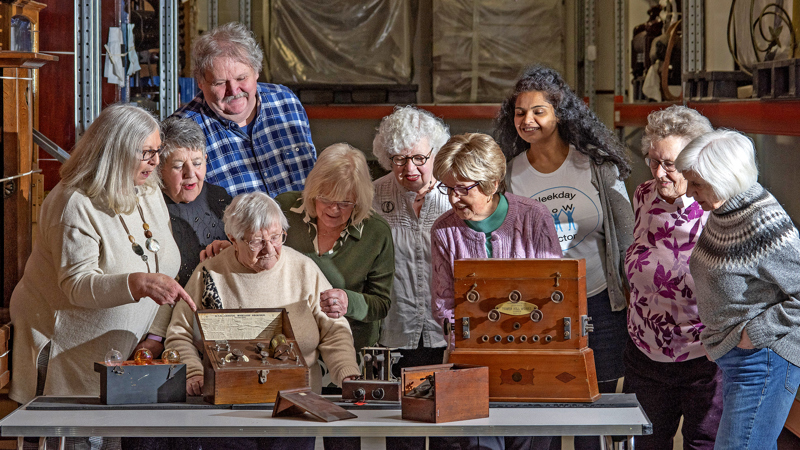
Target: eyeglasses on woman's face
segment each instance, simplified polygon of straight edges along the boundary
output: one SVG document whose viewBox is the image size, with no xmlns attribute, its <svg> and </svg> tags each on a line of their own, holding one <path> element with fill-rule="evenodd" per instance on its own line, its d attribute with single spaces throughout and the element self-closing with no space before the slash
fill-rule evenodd
<svg viewBox="0 0 800 450">
<path fill-rule="evenodd" d="M 433 148 L 431 148 L 430 152 L 426 155 L 418 154 L 406 156 L 402 155 L 395 155 L 390 158 L 393 164 L 397 166 L 405 166 L 410 159 L 414 165 L 419 166 L 423 166 L 428 160 L 432 154 Z"/>
<path fill-rule="evenodd" d="M 476 182 L 469 186 L 458 186 L 452 187 L 440 182 L 437 186 L 437 188 L 442 194 L 446 195 L 450 195 L 451 192 L 454 192 L 458 197 L 470 195 L 468 191 L 478 186 L 481 182 Z"/>
<path fill-rule="evenodd" d="M 148 161 L 155 157 L 156 155 L 160 155 L 163 151 L 163 147 L 158 147 L 160 148 L 152 149 L 142 149 L 141 152 L 141 160 L 144 161 Z"/>
<path fill-rule="evenodd" d="M 346 211 L 354 208 L 355 204 L 354 202 L 346 201 L 333 201 L 326 198 L 322 196 L 317 196 L 316 199 L 319 202 L 325 207 L 327 208 L 335 206 L 340 210 Z"/>
<path fill-rule="evenodd" d="M 664 160 L 659 160 L 647 157 L 645 157 L 645 161 L 652 170 L 657 170 L 659 165 L 667 172 L 674 172 L 677 170 L 674 161 Z"/>
<path fill-rule="evenodd" d="M 287 238 L 287 234 L 284 230 L 281 233 L 270 236 L 268 240 L 260 238 L 247 241 L 248 247 L 254 252 L 259 252 L 266 246 L 266 242 L 271 243 L 273 247 L 277 248 L 284 244 Z"/>
</svg>

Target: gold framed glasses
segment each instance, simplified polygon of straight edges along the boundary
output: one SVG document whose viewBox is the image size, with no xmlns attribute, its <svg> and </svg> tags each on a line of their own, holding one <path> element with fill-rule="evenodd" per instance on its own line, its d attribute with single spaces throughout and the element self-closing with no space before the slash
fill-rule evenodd
<svg viewBox="0 0 800 450">
<path fill-rule="evenodd" d="M 646 156 L 645 161 L 652 170 L 657 170 L 659 165 L 667 172 L 674 172 L 677 170 L 675 166 L 674 161 L 664 160 L 659 160 L 647 157 Z"/>
<path fill-rule="evenodd" d="M 266 242 L 271 243 L 273 247 L 277 248 L 284 244 L 287 238 L 287 234 L 284 230 L 281 233 L 270 236 L 268 240 L 265 240 L 261 238 L 252 240 L 247 242 L 249 248 L 254 252 L 259 252 L 266 246 Z"/>
</svg>

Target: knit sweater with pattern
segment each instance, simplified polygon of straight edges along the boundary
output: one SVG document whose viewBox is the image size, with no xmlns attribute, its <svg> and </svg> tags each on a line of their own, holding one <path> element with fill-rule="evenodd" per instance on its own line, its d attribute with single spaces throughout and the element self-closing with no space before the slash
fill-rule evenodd
<svg viewBox="0 0 800 450">
<path fill-rule="evenodd" d="M 746 191 L 728 200 L 719 208 L 713 211 L 691 256 L 690 269 L 696 285 L 699 315 L 705 326 L 701 339 L 711 358 L 716 360 L 738 345 L 745 328 L 755 348 L 769 348 L 794 365 L 800 365 L 800 247 L 798 232 L 788 215 L 772 195 L 756 182 Z"/>
</svg>

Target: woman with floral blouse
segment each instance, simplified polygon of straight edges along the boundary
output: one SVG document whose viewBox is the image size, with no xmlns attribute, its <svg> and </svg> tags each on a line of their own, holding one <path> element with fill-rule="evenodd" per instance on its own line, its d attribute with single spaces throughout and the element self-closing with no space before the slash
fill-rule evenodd
<svg viewBox="0 0 800 450">
<path fill-rule="evenodd" d="M 716 364 L 708 359 L 699 337 L 703 327 L 698 315 L 694 282 L 689 271 L 689 258 L 709 215 L 694 199 L 686 196 L 687 180 L 675 169 L 674 161 L 685 146 L 695 137 L 713 131 L 709 121 L 695 110 L 676 105 L 649 115 L 641 147 L 654 178 L 638 186 L 634 195 L 635 224 L 634 229 L 634 243 L 627 249 L 625 267 L 631 285 L 630 306 L 628 310 L 628 329 L 631 339 L 625 353 L 625 367 L 624 392 L 635 394 L 653 424 L 653 435 L 637 437 L 637 449 L 670 449 L 682 415 L 684 448 L 713 449 L 722 408 L 722 391 L 721 374 Z"/>
</svg>

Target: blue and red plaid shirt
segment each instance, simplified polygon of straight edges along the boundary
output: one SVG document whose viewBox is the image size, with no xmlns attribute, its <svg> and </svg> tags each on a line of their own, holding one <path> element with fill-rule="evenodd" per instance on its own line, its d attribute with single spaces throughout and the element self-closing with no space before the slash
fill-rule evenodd
<svg viewBox="0 0 800 450">
<path fill-rule="evenodd" d="M 254 120 L 250 136 L 234 122 L 220 117 L 206 105 L 202 91 L 189 103 L 173 114 L 177 116 L 191 118 L 200 125 L 206 136 L 208 163 L 206 182 L 224 187 L 232 197 L 245 192 L 264 191 L 273 197 L 286 191 L 302 191 L 308 174 L 316 161 L 316 152 L 312 140 L 307 115 L 298 98 L 286 87 L 274 84 L 258 83 L 259 112 Z"/>
</svg>

